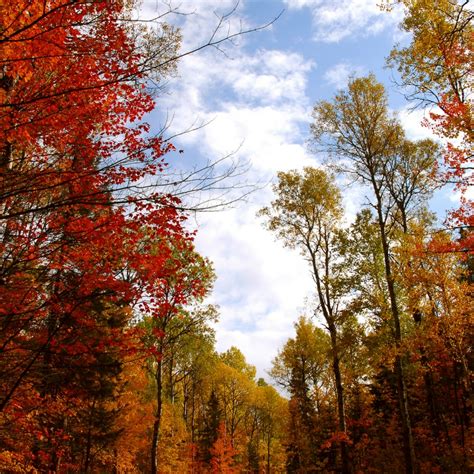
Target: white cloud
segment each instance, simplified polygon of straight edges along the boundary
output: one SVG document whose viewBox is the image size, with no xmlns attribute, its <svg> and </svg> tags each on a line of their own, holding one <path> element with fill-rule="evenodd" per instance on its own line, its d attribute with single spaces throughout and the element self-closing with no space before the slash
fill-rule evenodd
<svg viewBox="0 0 474 474">
<path fill-rule="evenodd" d="M 350 77 L 354 76 L 354 77 L 363 75 L 366 71 L 364 67 L 359 66 L 355 66 L 345 62 L 342 62 L 335 65 L 326 71 L 323 76 L 326 81 L 338 89 L 342 89 L 346 87 Z"/>
<path fill-rule="evenodd" d="M 167 133 L 176 134 L 199 122 L 210 122 L 206 127 L 180 137 L 177 144 L 185 149 L 183 159 L 192 159 L 194 155 L 215 159 L 238 149 L 238 156 L 252 164 L 252 168 L 246 178 L 249 182 L 266 181 L 275 177 L 276 171 L 293 169 L 317 163 L 305 146 L 312 105 L 306 90 L 309 77 L 316 64 L 299 54 L 291 51 L 263 48 L 248 53 L 242 40 L 226 56 L 211 48 L 183 58 L 179 65 L 179 77 L 169 82 L 168 93 L 158 99 L 160 110 L 150 116 L 159 124 L 168 109 L 174 118 Z M 257 210 L 270 202 L 272 197 L 269 187 L 250 196 L 251 203 L 243 203 L 237 208 L 213 214 L 198 215 L 199 230 L 196 242 L 198 250 L 213 261 L 218 277 L 211 300 L 221 307 L 221 319 L 216 328 L 219 351 L 235 345 L 241 349 L 250 363 L 256 365 L 262 377 L 284 341 L 293 333 L 293 323 L 298 317 L 307 297 L 314 291 L 307 263 L 296 252 L 286 249 L 267 231 L 263 229 L 261 220 L 256 217 Z M 215 27 L 216 19 L 209 6 L 212 2 L 195 2 L 196 16 L 179 18 L 186 48 L 203 41 Z M 346 203 L 358 202 L 350 190 L 345 190 Z"/>
<path fill-rule="evenodd" d="M 264 221 L 256 216 L 256 212 L 265 203 L 256 203 L 219 213 L 200 217 L 200 227 L 196 243 L 199 250 L 204 254 L 211 256 L 218 276 L 212 301 L 220 305 L 221 320 L 216 328 L 219 351 L 225 350 L 232 345 L 238 346 L 246 356 L 249 362 L 257 366 L 260 377 L 270 367 L 270 363 L 283 343 L 292 331 L 293 322 L 298 315 L 298 311 L 313 288 L 307 264 L 297 252 L 284 248 L 262 225 Z M 270 201 L 270 193 L 266 191 L 265 195 Z"/>
<path fill-rule="evenodd" d="M 392 28 L 400 22 L 401 18 L 401 8 L 395 6 L 393 11 L 389 13 L 381 11 L 376 0 L 348 0 L 344 1 L 332 0 L 284 0 L 289 9 L 298 9 L 307 8 L 311 10 L 314 30 L 314 39 L 318 41 L 327 42 L 337 42 L 348 37 L 364 36 L 368 36 L 376 34 L 388 28 Z"/>
<path fill-rule="evenodd" d="M 183 157 L 192 157 L 196 150 L 203 156 L 215 159 L 238 149 L 238 156 L 253 166 L 246 178 L 249 182 L 266 181 L 274 177 L 276 171 L 302 167 L 315 161 L 306 149 L 305 142 L 311 107 L 306 92 L 308 77 L 315 64 L 295 52 L 261 48 L 249 54 L 242 42 L 228 51 L 228 57 L 211 48 L 183 58 L 179 65 L 179 77 L 169 82 L 168 93 L 158 100 L 162 111 L 169 110 L 174 118 L 168 133 L 178 133 L 194 123 L 211 122 L 200 130 L 180 137 L 180 144 L 185 150 Z M 232 345 L 238 346 L 244 353 L 249 363 L 256 365 L 260 376 L 264 375 L 277 351 L 292 332 L 293 324 L 305 299 L 312 290 L 311 278 L 306 263 L 297 253 L 284 248 L 262 225 L 262 221 L 256 217 L 257 210 L 270 202 L 272 193 L 266 188 L 251 196 L 251 203 L 242 203 L 238 208 L 212 214 L 197 215 L 199 230 L 196 242 L 198 250 L 213 260 L 218 278 L 210 301 L 220 305 L 221 318 L 216 328 L 218 350 L 225 350 Z M 212 8 L 203 8 L 200 1 L 194 4 L 198 11 L 195 16 L 182 18 L 181 26 L 186 47 L 192 47 L 197 37 L 201 42 L 215 25 L 216 18 L 212 13 Z M 151 116 L 153 120 L 164 120 L 157 111 Z"/>
<path fill-rule="evenodd" d="M 239 67 L 228 69 L 224 80 L 233 87 L 235 91 L 241 98 L 259 101 L 265 103 L 274 103 L 283 100 L 300 101 L 305 99 L 304 93 L 308 74 L 314 66 L 314 62 L 305 60 L 302 56 L 296 53 L 271 50 L 259 50 L 255 55 L 241 58 L 237 63 Z"/>
<path fill-rule="evenodd" d="M 429 111 L 425 109 L 420 109 L 412 110 L 408 105 L 398 111 L 398 116 L 409 139 L 414 140 L 419 140 L 429 138 L 439 140 L 439 138 L 432 132 L 428 126 L 423 125 L 423 121 L 428 117 Z"/>
<path fill-rule="evenodd" d="M 265 172 L 275 172 L 279 170 L 301 167 L 307 165 L 313 161 L 301 140 L 299 125 L 302 121 L 306 126 L 306 118 L 310 115 L 306 109 L 289 105 L 280 107 L 265 106 L 261 107 L 248 105 L 244 107 L 237 104 L 226 104 L 223 110 L 213 114 L 214 122 L 203 130 L 204 140 L 211 154 L 216 155 L 234 150 L 241 144 L 239 155 L 248 159 L 252 163 L 254 173 Z"/>
<path fill-rule="evenodd" d="M 183 124 L 193 124 L 197 117 L 206 122 L 211 120 L 217 122 L 230 112 L 229 119 L 237 123 L 245 113 L 259 110 L 259 120 L 263 120 L 270 126 L 274 117 L 262 117 L 266 110 L 283 111 L 290 114 L 287 121 L 293 129 L 296 122 L 307 121 L 309 104 L 305 93 L 307 77 L 313 66 L 312 62 L 306 60 L 300 55 L 295 53 L 269 50 L 260 50 L 251 55 L 240 52 L 231 60 L 212 51 L 207 51 L 201 54 L 192 55 L 183 59 L 179 67 L 179 77 L 172 85 L 171 94 L 162 98 L 161 104 L 168 106 L 173 112 L 175 124 L 172 131 L 176 132 L 183 129 Z M 239 144 L 249 134 L 245 133 L 238 140 Z M 196 135 L 185 138 L 189 140 L 198 139 Z"/>
</svg>

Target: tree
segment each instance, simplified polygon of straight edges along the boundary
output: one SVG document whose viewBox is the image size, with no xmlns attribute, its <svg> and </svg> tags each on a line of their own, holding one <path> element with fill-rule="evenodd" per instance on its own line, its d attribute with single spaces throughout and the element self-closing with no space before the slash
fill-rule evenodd
<svg viewBox="0 0 474 474">
<path fill-rule="evenodd" d="M 456 253 L 438 251 L 448 246 L 451 237 L 438 231 L 435 242 L 429 228 L 424 222 L 414 226 L 396 251 L 399 273 L 399 284 L 404 290 L 409 306 L 416 316 L 412 335 L 407 340 L 418 376 L 415 394 L 420 401 L 416 406 L 425 408 L 417 413 L 418 423 L 425 434 L 426 463 L 438 466 L 444 471 L 449 472 L 456 470 L 469 471 L 466 446 L 471 416 L 467 401 L 472 391 L 472 385 L 469 379 L 468 349 L 472 335 L 467 317 L 472 311 L 472 285 L 466 277 L 467 269 Z"/>
<path fill-rule="evenodd" d="M 246 421 L 247 417 L 253 380 L 249 379 L 246 374 L 236 369 L 221 362 L 216 367 L 216 373 L 212 380 L 215 385 L 216 393 L 219 400 L 222 413 L 223 422 L 225 423 L 226 430 L 229 436 L 230 444 L 235 448 L 237 444 L 237 438 L 239 434 L 244 428 L 243 426 Z"/>
<path fill-rule="evenodd" d="M 262 209 L 259 213 L 268 218 L 268 228 L 276 233 L 286 246 L 299 249 L 310 265 L 312 277 L 315 284 L 319 307 L 331 336 L 332 362 L 337 394 L 338 404 L 339 431 L 347 436 L 343 385 L 340 365 L 341 361 L 341 353 L 338 340 L 338 333 L 341 323 L 342 287 L 339 283 L 337 245 L 337 226 L 343 214 L 340 194 L 333 180 L 322 170 L 311 168 L 305 168 L 302 174 L 291 172 L 278 174 L 279 182 L 273 187 L 277 197 L 272 203 L 271 207 Z M 350 469 L 347 447 L 344 439 L 341 443 L 342 472 L 348 473 Z"/>
<path fill-rule="evenodd" d="M 211 461 L 212 472 L 215 473 L 230 474 L 236 472 L 233 466 L 233 458 L 235 455 L 235 450 L 233 447 L 232 443 L 228 438 L 225 425 L 222 421 L 218 429 L 218 436 L 210 451 L 212 456 Z"/>
<path fill-rule="evenodd" d="M 140 87 L 148 59 L 141 56 L 132 31 L 123 25 L 129 10 L 120 2 L 58 2 L 17 2 L 14 7 L 3 3 L 1 46 L 2 50 L 1 113 L 2 130 L 0 140 L 1 158 L 1 277 L 3 282 L 0 297 L 4 311 L 1 338 L 5 354 L 14 354 L 16 371 L 9 371 L 1 403 L 2 410 L 36 366 L 42 355 L 69 325 L 65 320 L 93 324 L 93 318 L 86 306 L 92 307 L 99 298 L 112 300 L 123 308 L 135 300 L 134 289 L 121 278 L 118 262 L 136 265 L 138 255 L 136 242 L 143 227 L 136 224 L 144 217 L 145 208 L 112 208 L 114 189 L 160 169 L 163 152 L 161 139 L 142 139 L 138 137 L 147 126 L 130 127 L 130 123 L 151 109 L 153 102 L 148 93 Z M 167 198 L 155 196 L 155 205 L 148 209 L 148 231 L 177 225 L 180 219 L 175 211 L 165 210 Z M 178 47 L 177 37 L 169 38 L 169 46 Z M 142 161 L 144 168 L 136 167 Z"/>
<path fill-rule="evenodd" d="M 246 450 L 244 460 L 247 470 L 254 473 L 280 471 L 284 470 L 284 452 L 283 448 L 284 428 L 288 419 L 288 405 L 287 400 L 280 396 L 276 390 L 265 382 L 261 377 L 251 389 L 245 425 L 246 439 Z"/>
<path fill-rule="evenodd" d="M 120 370 L 122 358 L 138 341 L 129 326 L 135 310 L 155 315 L 162 313 L 166 287 L 162 283 L 180 272 L 182 262 L 175 255 L 189 246 L 193 236 L 182 228 L 184 214 L 176 209 L 179 199 L 154 191 L 143 197 L 133 193 L 139 182 L 163 171 L 163 155 L 172 148 L 159 137 L 147 137 L 148 125 L 138 122 L 155 104 L 146 86 L 150 77 L 170 73 L 180 44 L 177 32 L 162 23 L 155 39 L 144 40 L 142 27 L 135 28 L 126 2 L 58 2 L 15 2 L 14 6 L 4 2 L 1 17 L 0 138 L 0 304 L 1 308 L 0 344 L 2 448 L 14 453 L 23 448 L 23 469 L 34 459 L 37 469 L 56 470 L 69 455 L 70 467 L 88 472 L 91 464 L 91 442 L 98 417 L 106 428 L 104 408 L 115 394 L 113 386 Z M 80 405 L 89 406 L 89 441 L 83 464 L 73 458 L 75 429 L 70 422 Z M 7 429 L 16 418 L 18 430 L 13 433 Z M 181 292 L 179 304 L 186 304 L 186 296 Z"/>
<path fill-rule="evenodd" d="M 429 155 L 437 148 L 429 142 L 410 142 L 405 138 L 401 126 L 397 120 L 389 115 L 384 87 L 376 81 L 374 75 L 349 81 L 348 89 L 337 94 L 332 102 L 320 101 L 314 108 L 313 116 L 314 120 L 311 129 L 315 143 L 328 152 L 335 161 L 336 168 L 351 175 L 369 187 L 372 197 L 369 201 L 376 213 L 379 234 L 382 245 L 386 288 L 388 292 L 395 344 L 397 348 L 395 367 L 397 378 L 400 412 L 403 431 L 405 463 L 407 472 L 413 473 L 415 469 L 415 456 L 401 346 L 402 340 L 401 318 L 402 309 L 396 288 L 392 260 L 391 239 L 397 226 L 397 214 L 401 217 L 402 229 L 406 225 L 411 206 L 418 194 L 424 195 L 431 190 L 424 177 L 418 182 L 416 177 L 421 174 L 431 175 L 435 159 Z M 406 168 L 416 163 L 415 168 Z M 406 161 L 407 153 L 410 160 Z"/>
<path fill-rule="evenodd" d="M 286 400 L 278 394 L 274 388 L 268 385 L 260 385 L 256 388 L 255 395 L 255 402 L 257 411 L 258 423 L 258 434 L 261 438 L 263 442 L 264 456 L 263 456 L 265 471 L 268 474 L 274 471 L 278 472 L 284 469 L 283 447 L 284 431 L 288 418 L 288 405 Z M 256 450 L 260 455 L 260 450 Z M 262 455 L 258 457 L 261 459 Z"/>
<path fill-rule="evenodd" d="M 394 47 L 388 59 L 388 65 L 397 68 L 408 99 L 423 107 L 436 105 L 439 110 L 430 111 L 430 120 L 425 122 L 438 135 L 448 141 L 444 155 L 447 172 L 444 179 L 448 182 L 455 182 L 457 187 L 464 193 L 472 184 L 472 152 L 474 140 L 474 129 L 472 108 L 473 28 L 472 24 L 473 12 L 468 8 L 469 1 L 446 0 L 438 1 L 429 0 L 425 1 L 397 0 L 405 6 L 405 16 L 400 27 L 413 36 L 408 47 Z M 456 225 L 462 227 L 472 226 L 472 203 L 466 195 L 461 199 L 461 207 L 452 214 L 451 218 Z M 462 246 L 472 249 L 472 236 L 467 236 Z"/>
<path fill-rule="evenodd" d="M 142 86 L 152 70 L 165 75 L 170 69 L 168 60 L 175 55 L 179 45 L 179 34 L 163 24 L 155 42 L 156 50 L 145 46 L 137 30 L 126 24 L 131 12 L 122 2 L 67 2 L 57 0 L 46 5 L 40 2 L 17 2 L 14 8 L 4 3 L 1 47 L 3 60 L 1 105 L 2 135 L 2 219 L 52 208 L 85 199 L 95 201 L 97 191 L 86 182 L 100 179 L 117 187 L 131 177 L 125 170 L 130 164 L 155 158 L 145 157 L 145 150 L 155 149 L 161 139 L 149 141 L 140 139 L 137 135 L 148 128 L 143 124 L 133 131 L 126 126 L 153 108 L 153 99 Z M 65 196 L 53 192 L 67 184 L 83 186 L 80 194 Z M 169 65 L 159 67 L 155 62 L 158 56 Z M 124 138 L 121 145 L 113 138 L 120 135 Z M 75 155 L 74 166 L 65 166 Z M 109 139 L 91 140 L 98 135 Z M 146 55 L 144 50 L 153 51 L 153 56 Z"/>
<path fill-rule="evenodd" d="M 170 389 L 168 394 L 177 393 L 175 399 L 181 402 L 183 419 L 185 420 L 190 436 L 191 445 L 196 445 L 200 427 L 200 418 L 204 408 L 201 403 L 208 394 L 209 379 L 214 370 L 218 358 L 215 348 L 215 338 L 213 330 L 207 324 L 212 320 L 217 310 L 212 307 L 198 308 L 198 314 L 193 313 L 192 317 L 201 319 L 201 324 L 196 327 L 189 333 L 182 336 L 173 349 L 174 369 L 174 378 L 179 387 L 179 392 Z"/>
<path fill-rule="evenodd" d="M 222 411 L 216 391 L 213 388 L 207 401 L 204 417 L 204 424 L 201 435 L 200 443 L 203 451 L 202 456 L 202 460 L 205 464 L 210 465 L 212 458 L 212 449 L 219 436 L 219 428 L 222 424 Z"/>
<path fill-rule="evenodd" d="M 183 337 L 199 330 L 207 321 L 216 316 L 212 310 L 196 312 L 187 315 L 186 305 L 201 302 L 203 297 L 209 292 L 213 279 L 213 272 L 208 261 L 199 256 L 192 247 L 175 249 L 173 267 L 179 261 L 178 267 L 158 283 L 162 288 L 162 297 L 158 304 L 161 311 L 152 318 L 145 322 L 145 345 L 149 353 L 150 371 L 156 385 L 156 408 L 151 445 L 150 465 L 152 474 L 158 471 L 158 451 L 163 403 L 164 377 L 163 369 L 168 366 L 170 371 L 169 386 L 171 393 L 170 398 L 173 402 L 174 394 L 173 366 L 174 352 L 174 346 L 180 343 Z"/>
<path fill-rule="evenodd" d="M 256 372 L 256 368 L 246 362 L 245 357 L 241 351 L 235 346 L 231 346 L 228 350 L 221 354 L 220 355 L 220 359 L 228 366 L 233 368 L 247 376 L 252 382 L 255 378 Z"/>
<path fill-rule="evenodd" d="M 323 330 L 314 326 L 307 318 L 301 317 L 295 325 L 296 337 L 289 339 L 272 363 L 272 368 L 270 374 L 276 382 L 290 392 L 289 411 L 289 421 L 287 447 L 287 467 L 291 472 L 299 470 L 313 470 L 323 465 L 319 448 L 325 439 L 318 434 L 328 427 L 322 416 L 325 410 L 325 404 L 326 394 L 330 389 L 331 384 L 328 378 L 329 365 L 327 361 L 327 356 L 330 351 L 331 340 Z M 329 426 L 329 432 L 333 431 L 333 426 Z"/>
</svg>

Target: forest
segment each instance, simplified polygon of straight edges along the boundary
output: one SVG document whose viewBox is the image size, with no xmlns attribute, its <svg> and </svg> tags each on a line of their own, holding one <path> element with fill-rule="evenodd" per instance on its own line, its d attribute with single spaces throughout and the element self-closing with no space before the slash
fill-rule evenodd
<svg viewBox="0 0 474 474">
<path fill-rule="evenodd" d="M 398 74 L 412 104 L 434 107 L 425 122 L 438 139 L 411 140 L 388 104 L 388 92 L 372 73 L 352 79 L 330 99 L 315 103 L 309 131 L 310 147 L 327 158 L 322 166 L 278 172 L 273 185 L 273 198 L 255 217 L 282 244 L 303 256 L 314 285 L 315 302 L 311 312 L 297 317 L 293 335 L 279 348 L 266 381 L 236 345 L 221 353 L 216 348 L 215 323 L 227 316 L 208 301 L 216 276 L 212 262 L 196 250 L 189 208 L 180 191 L 198 193 L 206 178 L 190 175 L 175 183 L 170 156 L 177 151 L 165 131 L 152 134 L 145 116 L 160 106 L 159 87 L 175 72 L 182 57 L 233 39 L 214 36 L 195 50 L 183 50 L 180 30 L 168 23 L 166 13 L 146 22 L 134 19 L 135 0 L 0 0 L 0 473 L 418 473 L 473 473 L 472 380 L 474 248 L 472 188 L 473 112 L 473 14 L 465 0 L 401 0 L 381 2 L 387 16 L 396 2 L 405 8 L 401 28 L 412 36 L 408 46 L 394 46 L 386 64 Z M 370 201 L 347 224 L 339 177 L 364 188 Z M 461 197 L 441 226 L 428 206 L 434 190 L 450 185 Z"/>
</svg>

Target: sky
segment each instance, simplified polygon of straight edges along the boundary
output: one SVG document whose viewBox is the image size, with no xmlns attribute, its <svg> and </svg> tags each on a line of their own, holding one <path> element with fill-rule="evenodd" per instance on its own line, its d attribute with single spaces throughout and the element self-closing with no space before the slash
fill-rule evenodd
<svg viewBox="0 0 474 474">
<path fill-rule="evenodd" d="M 385 59 L 396 42 L 406 42 L 409 38 L 397 28 L 403 13 L 397 8 L 389 14 L 378 9 L 379 0 L 242 0 L 238 4 L 233 0 L 183 0 L 170 5 L 186 15 L 170 13 L 165 20 L 180 27 L 183 38 L 181 51 L 188 51 L 208 42 L 224 14 L 236 10 L 216 33 L 216 37 L 258 27 L 277 19 L 265 29 L 239 36 L 214 48 L 207 48 L 181 59 L 176 76 L 169 79 L 157 99 L 157 109 L 147 118 L 155 131 L 164 128 L 180 152 L 169 155 L 170 169 L 192 170 L 213 161 L 219 161 L 214 170 L 217 175 L 224 175 L 235 165 L 239 175 L 220 184 L 237 188 L 225 198 L 232 199 L 252 189 L 252 193 L 232 206 L 218 212 L 199 212 L 191 215 L 189 226 L 197 229 L 196 248 L 213 262 L 217 278 L 213 292 L 208 301 L 219 306 L 220 320 L 216 325 L 217 349 L 221 352 L 234 345 L 242 351 L 248 362 L 256 366 L 258 376 L 270 380 L 267 374 L 272 361 L 287 339 L 294 335 L 294 323 L 301 314 L 311 315 L 311 303 L 314 293 L 309 267 L 296 250 L 285 249 L 263 225 L 263 220 L 255 214 L 272 200 L 271 182 L 275 182 L 277 171 L 299 170 L 306 166 L 321 166 L 322 157 L 312 153 L 308 145 L 312 106 L 319 100 L 329 100 L 339 89 L 344 88 L 349 77 L 373 73 L 387 87 L 390 108 L 399 115 L 409 138 L 417 139 L 432 135 L 420 125 L 423 111 L 412 111 L 394 82 L 394 72 L 385 68 Z M 365 203 L 364 190 L 340 180 L 348 222 Z M 433 204 L 439 211 L 451 206 L 453 195 L 448 189 L 436 194 Z M 142 17 L 152 17 L 156 9 L 163 13 L 165 6 L 154 0 L 145 0 L 141 12 Z M 208 197 L 204 192 L 192 196 L 198 200 Z"/>
</svg>

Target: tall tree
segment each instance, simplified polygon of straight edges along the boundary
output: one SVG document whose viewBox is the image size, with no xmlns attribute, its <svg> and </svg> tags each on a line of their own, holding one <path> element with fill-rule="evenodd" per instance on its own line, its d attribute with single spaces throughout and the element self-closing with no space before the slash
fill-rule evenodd
<svg viewBox="0 0 474 474">
<path fill-rule="evenodd" d="M 151 473 L 157 473 L 159 468 L 158 449 L 162 416 L 164 388 L 166 375 L 163 370 L 168 367 L 170 375 L 168 379 L 168 387 L 170 391 L 170 401 L 174 400 L 174 347 L 182 341 L 183 337 L 193 333 L 197 334 L 200 327 L 204 326 L 208 319 L 215 317 L 214 311 L 197 311 L 192 314 L 187 313 L 186 305 L 200 302 L 210 289 L 214 275 L 209 262 L 196 253 L 192 247 L 175 249 L 171 264 L 173 267 L 179 262 L 178 268 L 174 269 L 169 275 L 162 277 L 159 284 L 162 288 L 162 297 L 159 303 L 159 312 L 145 322 L 144 326 L 145 330 L 144 341 L 149 354 L 150 369 L 156 388 L 155 396 L 156 402 L 155 420 L 153 425 L 150 456 Z"/>
<path fill-rule="evenodd" d="M 342 286 L 338 280 L 338 276 L 337 233 L 338 225 L 343 213 L 340 193 L 332 178 L 322 170 L 306 167 L 301 174 L 297 172 L 278 173 L 278 182 L 274 187 L 276 198 L 269 207 L 263 209 L 259 213 L 268 218 L 268 228 L 276 233 L 286 246 L 299 249 L 305 258 L 309 262 L 318 300 L 318 308 L 324 317 L 331 339 L 332 363 L 337 395 L 339 431 L 347 436 L 343 383 L 341 371 L 341 352 L 338 339 L 338 333 L 341 323 L 343 301 Z M 349 457 L 346 443 L 344 439 L 340 444 L 342 464 L 342 472 L 346 473 L 350 472 Z"/>
<path fill-rule="evenodd" d="M 322 329 L 315 327 L 306 317 L 300 317 L 295 324 L 296 336 L 288 340 L 273 361 L 270 374 L 275 381 L 290 393 L 289 410 L 289 421 L 287 431 L 287 467 L 290 472 L 314 470 L 325 465 L 325 461 L 320 451 L 320 446 L 325 439 L 318 434 L 328 427 L 321 416 L 325 410 L 325 396 L 331 385 L 328 375 L 329 367 L 327 357 L 330 351 L 330 338 Z M 329 426 L 329 432 L 333 432 L 333 426 Z"/>
<path fill-rule="evenodd" d="M 267 473 L 284 470 L 284 453 L 282 444 L 284 440 L 285 434 L 284 429 L 288 420 L 288 401 L 278 394 L 275 388 L 267 384 L 263 379 L 259 379 L 256 386 L 252 388 L 250 402 L 246 424 L 247 440 L 247 469 L 251 472 L 263 472 Z"/>
<path fill-rule="evenodd" d="M 419 390 L 414 392 L 420 401 L 417 416 L 427 435 L 423 449 L 431 449 L 434 455 L 428 462 L 441 467 L 444 472 L 458 471 L 469 472 L 467 450 L 468 434 L 472 416 L 468 401 L 472 393 L 468 351 L 473 337 L 468 320 L 472 310 L 472 284 L 467 277 L 467 269 L 457 254 L 452 252 L 440 252 L 438 248 L 448 248 L 451 238 L 445 233 L 437 232 L 434 240 L 429 226 L 420 221 L 404 238 L 396 253 L 398 267 L 399 281 L 415 318 L 413 333 L 407 341 L 417 368 Z"/>
<path fill-rule="evenodd" d="M 394 47 L 388 59 L 389 65 L 398 69 L 407 98 L 424 107 L 431 107 L 430 119 L 425 122 L 434 132 L 447 141 L 444 157 L 447 169 L 445 180 L 456 184 L 463 194 L 460 208 L 455 211 L 451 217 L 455 225 L 464 228 L 473 225 L 472 201 L 465 193 L 472 184 L 472 153 L 474 141 L 473 104 L 473 77 L 472 72 L 474 64 L 473 35 L 473 24 L 474 12 L 469 7 L 469 1 L 447 0 L 430 0 L 424 1 L 396 0 L 405 7 L 405 15 L 400 27 L 411 35 L 411 43 L 405 47 Z M 473 249 L 472 235 L 464 235 L 462 247 Z"/>
<path fill-rule="evenodd" d="M 135 310 L 158 314 L 165 289 L 159 283 L 181 267 L 171 252 L 188 245 L 192 237 L 182 228 L 183 215 L 175 209 L 178 200 L 168 195 L 149 192 L 146 206 L 132 189 L 141 179 L 161 173 L 164 153 L 171 148 L 159 137 L 146 137 L 147 124 L 136 124 L 155 104 L 145 85 L 152 73 L 166 74 L 179 45 L 179 35 L 164 25 L 152 48 L 130 21 L 130 5 L 123 2 L 57 2 L 3 2 L 1 8 L 0 155 L 0 305 L 2 309 L 0 370 L 1 376 L 2 448 L 16 454 L 23 441 L 24 468 L 34 456 L 38 469 L 59 469 L 58 442 L 67 445 L 60 432 L 81 404 L 95 406 L 88 416 L 113 396 L 113 381 L 120 369 L 120 359 L 137 341 L 127 327 Z M 87 446 L 83 464 L 70 465 L 85 472 L 90 469 L 91 449 Z M 8 428 L 15 418 L 22 429 L 11 435 Z M 64 436 L 75 436 L 70 421 Z M 96 421 L 91 418 L 89 439 Z M 52 427 L 60 433 L 55 438 Z"/>
<path fill-rule="evenodd" d="M 70 313 L 88 313 L 84 306 L 93 304 L 93 299 L 108 291 L 123 306 L 135 299 L 120 276 L 119 261 L 131 263 L 130 254 L 136 252 L 135 240 L 139 233 L 138 216 L 143 220 L 145 209 L 110 208 L 116 200 L 111 188 L 117 189 L 161 168 L 164 149 L 160 139 L 147 140 L 139 137 L 147 126 L 133 127 L 129 124 L 151 109 L 153 102 L 149 94 L 138 85 L 144 81 L 147 61 L 136 41 L 135 32 L 122 23 L 130 13 L 123 2 L 6 2 L 2 3 L 1 36 L 2 65 L 0 146 L 2 153 L 0 174 L 1 224 L 1 303 L 5 311 L 1 331 L 2 346 L 7 353 L 16 355 L 17 374 L 10 373 L 1 402 L 2 409 L 6 407 L 15 391 L 23 382 L 53 338 L 66 327 L 59 315 L 71 319 Z M 178 224 L 177 213 L 164 211 L 166 198 L 157 195 L 149 224 L 161 213 L 161 225 Z M 169 39 L 170 52 L 178 47 L 178 37 L 171 35 Z M 44 339 L 40 340 L 37 328 L 45 328 Z"/>
</svg>

